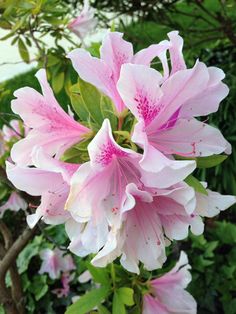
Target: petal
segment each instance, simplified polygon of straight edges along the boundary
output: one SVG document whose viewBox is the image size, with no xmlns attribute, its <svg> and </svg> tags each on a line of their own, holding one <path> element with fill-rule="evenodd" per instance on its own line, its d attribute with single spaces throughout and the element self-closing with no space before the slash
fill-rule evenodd
<svg viewBox="0 0 236 314">
<path fill-rule="evenodd" d="M 160 303 L 158 299 L 154 298 L 150 295 L 146 294 L 143 299 L 143 307 L 142 314 L 170 314 L 168 310 L 167 310 L 163 304 Z M 174 314 L 174 312 L 172 313 Z"/>
<path fill-rule="evenodd" d="M 221 210 L 222 211 L 225 210 L 231 206 L 236 203 L 236 197 L 231 195 L 221 195 L 220 193 L 212 191 L 208 189 L 207 188 L 208 195 L 205 195 L 200 193 L 196 193 L 197 200 L 197 204 L 196 211 L 200 216 L 204 217 L 208 217 L 210 218 L 215 216 L 219 214 Z"/>
<path fill-rule="evenodd" d="M 215 67 L 208 67 L 209 78 L 208 83 L 205 89 L 198 95 L 186 101 L 181 108 L 180 115 L 182 117 L 188 118 L 207 115 L 218 110 L 220 102 L 227 96 L 229 92 L 229 88 L 222 81 L 225 76 L 224 72 L 220 69 Z"/>
<path fill-rule="evenodd" d="M 126 41 L 122 38 L 124 34 L 117 32 L 110 32 L 105 35 L 100 50 L 101 60 L 103 60 L 110 68 L 112 70 L 113 76 L 115 83 L 118 81 L 120 74 L 121 65 L 125 63 L 127 63 L 131 62 L 133 55 L 133 48 L 132 44 Z"/>
<path fill-rule="evenodd" d="M 162 109 L 152 122 L 152 127 L 159 129 L 168 121 L 185 102 L 194 97 L 198 95 L 205 89 L 209 79 L 209 74 L 207 68 L 204 63 L 197 62 L 193 68 L 184 70 L 178 71 L 169 77 L 163 84 L 161 88 L 163 95 L 158 106 Z"/>
<path fill-rule="evenodd" d="M 98 169 L 104 167 L 108 166 L 114 158 L 124 157 L 130 155 L 136 155 L 131 150 L 123 148 L 116 143 L 112 135 L 112 131 L 109 119 L 104 119 L 102 126 L 88 146 L 88 151 L 91 162 L 91 166 Z"/>
<path fill-rule="evenodd" d="M 169 50 L 170 53 L 171 65 L 172 66 L 171 75 L 178 71 L 187 69 L 186 68 L 186 67 L 182 52 L 183 45 L 183 41 L 182 37 L 178 35 L 180 33 L 177 31 L 172 31 L 167 34 L 170 40 L 171 46 Z"/>
<path fill-rule="evenodd" d="M 158 44 L 154 44 L 150 46 L 147 48 L 141 50 L 137 53 L 135 55 L 132 61 L 132 63 L 136 64 L 140 64 L 148 66 L 150 66 L 151 61 L 157 56 L 160 60 L 162 64 L 163 70 L 163 78 L 166 79 L 169 75 L 169 70 L 166 53 L 167 51 L 170 47 L 170 43 L 166 40 L 165 40 L 163 41 L 162 41 Z"/>
<path fill-rule="evenodd" d="M 141 122 L 136 124 L 132 140 L 141 146 L 144 150 L 143 158 L 141 159 L 140 164 L 141 168 L 145 170 L 142 174 L 142 181 L 146 186 L 151 187 L 162 188 L 166 188 L 179 182 L 186 178 L 196 167 L 196 163 L 193 161 L 177 161 L 169 159 L 154 147 L 148 143 L 148 139 L 143 125 Z"/>
<path fill-rule="evenodd" d="M 120 78 L 117 84 L 118 90 L 125 104 L 131 111 L 137 119 L 143 120 L 147 126 L 156 116 L 160 110 L 160 101 L 162 94 L 161 90 L 159 86 L 160 82 L 162 78 L 161 74 L 157 71 L 146 66 L 133 64 L 126 64 L 122 66 L 121 71 Z"/>
<path fill-rule="evenodd" d="M 74 120 L 64 112 L 57 102 L 49 85 L 46 79 L 46 72 L 43 70 L 39 70 L 36 75 L 41 85 L 43 95 L 40 94 L 32 88 L 26 87 L 17 90 L 14 94 L 17 98 L 12 101 L 12 110 L 16 113 L 20 115 L 27 127 L 32 128 L 26 138 L 15 144 L 12 150 L 11 155 L 12 159 L 19 164 L 31 164 L 31 151 L 35 145 L 39 145 L 45 148 L 50 155 L 61 154 L 70 146 L 81 141 L 83 135 L 90 130 Z"/>
<path fill-rule="evenodd" d="M 124 109 L 124 105 L 116 89 L 116 84 L 114 80 L 112 70 L 104 61 L 97 58 L 91 56 L 89 52 L 79 48 L 74 50 L 68 54 L 68 58 L 70 58 L 72 62 L 73 67 L 74 67 L 78 74 L 84 81 L 88 82 L 93 85 L 97 88 L 103 93 L 112 99 L 119 113 Z"/>
<path fill-rule="evenodd" d="M 52 181 L 55 187 L 57 187 L 61 176 L 59 174 L 46 171 L 40 169 L 32 168 L 20 167 L 16 165 L 6 162 L 6 171 L 8 178 L 14 185 L 18 189 L 24 191 L 29 194 L 34 196 L 38 196 L 52 187 Z"/>
<path fill-rule="evenodd" d="M 69 184 L 71 178 L 74 173 L 78 169 L 80 165 L 78 164 L 74 164 L 70 163 L 62 162 L 53 158 L 48 155 L 43 151 L 42 147 L 38 147 L 36 145 L 32 152 L 32 158 L 34 165 L 42 170 L 48 171 L 61 174 L 64 180 Z"/>
<path fill-rule="evenodd" d="M 226 151 L 230 146 L 230 145 L 224 138 L 219 130 L 209 125 L 194 119 L 184 120 L 186 119 L 179 119 L 173 127 L 157 131 L 157 132 L 149 137 L 149 141 L 158 149 L 166 154 L 176 154 L 189 157 L 194 156 L 209 156 L 215 154 L 219 154 Z"/>
</svg>

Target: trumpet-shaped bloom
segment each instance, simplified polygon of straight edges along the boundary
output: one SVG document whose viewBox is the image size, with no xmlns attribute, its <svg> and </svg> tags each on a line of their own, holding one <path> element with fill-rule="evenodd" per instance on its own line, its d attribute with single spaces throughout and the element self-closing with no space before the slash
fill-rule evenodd
<svg viewBox="0 0 236 314">
<path fill-rule="evenodd" d="M 99 221 L 105 212 L 110 223 L 119 216 L 120 209 L 126 196 L 126 186 L 130 183 L 135 183 L 141 191 L 144 187 L 143 180 L 148 181 L 148 177 L 149 173 L 144 172 L 139 165 L 141 155 L 129 149 L 126 149 L 118 145 L 113 138 L 109 120 L 106 119 L 98 133 L 88 146 L 90 161 L 83 164 L 73 176 L 71 182 L 71 188 L 69 197 L 66 206 L 77 221 L 82 222 L 89 221 L 92 215 L 94 220 Z M 178 161 L 179 169 L 173 171 L 171 177 L 167 177 L 159 176 L 158 184 L 162 187 L 167 187 L 180 181 L 186 177 L 194 168 L 195 164 L 190 161 L 182 163 Z M 164 164 L 163 168 L 166 169 Z"/>
<path fill-rule="evenodd" d="M 81 141 L 83 137 L 89 130 L 89 129 L 77 122 L 66 113 L 64 111 L 57 102 L 49 85 L 46 78 L 46 74 L 45 70 L 39 70 L 36 75 L 41 85 L 43 96 L 35 90 L 29 87 L 19 88 L 14 94 L 17 98 L 12 101 L 12 110 L 16 113 L 20 115 L 25 125 L 31 129 L 26 137 L 15 144 L 12 149 L 11 154 L 12 160 L 18 164 L 23 165 L 28 165 L 32 164 L 32 151 L 35 146 L 40 146 L 51 156 L 56 155 L 57 158 L 61 156 L 66 149 Z"/>
<path fill-rule="evenodd" d="M 144 296 L 143 303 L 143 307 L 142 314 L 173 314 L 177 313 L 196 314 L 197 312 L 197 306 L 196 302 L 189 292 L 185 290 L 187 286 L 191 280 L 191 275 L 189 271 L 191 267 L 188 263 L 187 255 L 183 252 L 181 252 L 179 261 L 177 262 L 175 267 L 167 273 L 160 277 L 151 281 L 150 282 L 150 292 Z"/>
<path fill-rule="evenodd" d="M 9 209 L 9 210 L 14 211 L 16 212 L 20 210 L 20 209 L 25 210 L 27 209 L 27 204 L 23 198 L 16 192 L 12 192 L 9 198 L 6 203 L 1 206 L 0 207 L 0 219 L 4 214 L 4 212 Z"/>
<path fill-rule="evenodd" d="M 162 267 L 166 259 L 165 248 L 169 241 L 174 239 L 178 240 L 183 239 L 187 236 L 189 227 L 191 227 L 192 232 L 196 234 L 201 234 L 203 230 L 203 224 L 200 218 L 196 215 L 192 215 L 195 209 L 196 203 L 194 190 L 184 183 L 180 183 L 174 187 L 164 190 L 151 189 L 148 191 L 141 191 L 132 183 L 127 186 L 126 191 L 127 197 L 122 209 L 122 225 L 119 229 L 114 227 L 111 230 L 106 245 L 95 257 L 92 261 L 94 265 L 103 267 L 109 262 L 121 255 L 121 264 L 129 271 L 139 273 L 139 260 L 143 263 L 146 269 L 151 270 Z"/>
<path fill-rule="evenodd" d="M 51 279 L 55 279 L 59 277 L 61 272 L 68 272 L 72 270 L 76 269 L 76 267 L 71 256 L 72 255 L 66 254 L 68 255 L 63 255 L 64 252 L 56 248 L 53 250 L 49 249 L 45 249 L 40 252 L 40 256 L 43 262 L 39 271 L 40 274 L 44 273 L 48 273 Z"/>
<path fill-rule="evenodd" d="M 179 70 L 172 75 L 162 83 L 162 78 L 159 72 L 147 67 L 140 65 L 126 64 L 122 66 L 120 78 L 118 84 L 118 89 L 123 100 L 138 120 L 138 122 L 135 127 L 132 139 L 144 149 L 144 154 L 142 162 L 144 169 L 148 170 L 150 166 L 150 161 L 158 160 L 162 154 L 168 155 L 175 154 L 189 157 L 198 156 L 207 156 L 224 152 L 230 152 L 230 145 L 224 138 L 219 130 L 193 118 L 199 107 L 199 116 L 202 112 L 202 106 L 198 106 L 196 99 L 200 101 L 202 93 L 204 96 L 203 102 L 205 107 L 207 106 L 205 95 L 209 93 L 208 87 L 212 85 L 218 86 L 214 101 L 219 102 L 228 94 L 228 89 L 221 81 L 223 75 L 217 76 L 217 70 L 215 76 L 211 77 L 209 73 L 212 72 L 202 63 L 198 61 L 192 69 Z M 190 117 L 189 103 L 193 107 L 196 102 L 196 107 Z M 188 112 L 184 106 L 188 103 Z"/>
<path fill-rule="evenodd" d="M 28 224 L 31 228 L 35 226 L 38 221 L 42 218 L 46 224 L 59 224 L 64 222 L 70 218 L 70 213 L 64 210 L 65 203 L 69 192 L 69 184 L 70 178 L 74 172 L 78 169 L 79 165 L 74 164 L 64 163 L 50 157 L 43 152 L 42 149 L 35 149 L 33 155 L 32 155 L 34 163 L 37 168 L 27 167 L 12 164 L 8 162 L 6 163 L 7 167 L 6 169 L 9 180 L 19 189 L 26 192 L 31 195 L 36 196 L 41 196 L 41 203 L 37 208 L 35 213 L 28 216 L 27 219 Z"/>
<path fill-rule="evenodd" d="M 125 105 L 122 100 L 117 90 L 116 85 L 120 75 L 120 71 L 122 64 L 129 63 L 144 64 L 149 66 L 151 62 L 155 57 L 159 58 L 163 66 L 164 72 L 164 77 L 168 77 L 168 66 L 166 52 L 171 45 L 169 41 L 165 40 L 156 45 L 152 45 L 149 47 L 140 51 L 134 56 L 132 44 L 126 41 L 122 38 L 123 34 L 116 32 L 110 32 L 104 37 L 100 51 L 101 58 L 99 59 L 91 56 L 88 52 L 83 49 L 76 49 L 69 53 L 68 57 L 70 58 L 75 69 L 81 78 L 97 87 L 102 92 L 112 99 L 119 113 L 125 109 Z"/>
<path fill-rule="evenodd" d="M 84 6 L 79 16 L 77 17 L 69 23 L 67 27 L 73 32 L 82 40 L 90 31 L 94 30 L 97 24 L 97 19 L 94 17 L 95 9 L 89 6 L 89 2 L 90 1 L 86 0 L 84 2 Z"/>
</svg>

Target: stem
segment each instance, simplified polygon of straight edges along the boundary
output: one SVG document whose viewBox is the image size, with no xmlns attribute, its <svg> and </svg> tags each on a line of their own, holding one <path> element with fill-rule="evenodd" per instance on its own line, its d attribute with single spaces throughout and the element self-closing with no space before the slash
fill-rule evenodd
<svg viewBox="0 0 236 314">
<path fill-rule="evenodd" d="M 6 225 L 2 222 L 0 222 L 0 229 L 4 239 L 6 248 L 7 249 L 6 253 L 3 258 L 0 262 L 0 302 L 3 306 L 6 313 L 9 314 L 19 314 L 23 313 L 24 309 L 22 303 L 23 298 L 21 292 L 21 287 L 19 275 L 16 270 L 16 266 L 15 262 L 18 255 L 23 249 L 27 244 L 29 240 L 33 237 L 36 227 L 32 229 L 26 228 L 25 230 L 9 248 L 7 246 L 11 244 L 12 238 L 11 234 Z M 12 288 L 12 295 L 9 290 L 6 286 L 5 279 L 6 274 L 9 269 L 11 269 L 11 278 L 16 281 L 12 282 L 13 287 Z"/>
<path fill-rule="evenodd" d="M 114 263 L 111 263 L 111 276 L 114 289 L 115 289 L 116 285 L 116 275 L 115 270 Z"/>
</svg>

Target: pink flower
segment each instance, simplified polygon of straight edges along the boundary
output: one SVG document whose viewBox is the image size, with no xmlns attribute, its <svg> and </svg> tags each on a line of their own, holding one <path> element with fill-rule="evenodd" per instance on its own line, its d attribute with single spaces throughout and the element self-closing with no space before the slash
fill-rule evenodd
<svg viewBox="0 0 236 314">
<path fill-rule="evenodd" d="M 194 117 L 202 115 L 206 115 L 217 110 L 220 102 L 228 93 L 228 87 L 220 81 L 224 78 L 224 74 L 220 69 L 213 67 L 207 68 L 205 64 L 197 61 L 194 67 L 186 70 L 179 43 L 182 39 L 177 32 L 172 32 L 168 34 L 171 39 L 172 45 L 170 52 L 172 67 L 171 75 L 163 80 L 163 76 L 157 71 L 146 66 L 134 64 L 124 64 L 121 68 L 120 77 L 117 86 L 122 99 L 126 105 L 136 117 L 138 122 L 135 126 L 132 139 L 144 149 L 144 153 L 141 165 L 145 170 L 154 169 L 158 172 L 163 156 L 173 154 L 190 157 L 201 156 L 208 156 L 224 152 L 231 153 L 230 145 L 224 138 L 218 129 L 196 119 Z"/>
<path fill-rule="evenodd" d="M 149 270 L 153 270 L 162 266 L 166 259 L 165 250 L 166 245 L 170 244 L 169 240 L 180 240 L 187 237 L 189 227 L 191 227 L 192 232 L 196 234 L 201 234 L 203 230 L 203 224 L 199 216 L 196 215 L 192 216 L 196 206 L 196 202 L 194 190 L 184 183 L 180 183 L 175 186 L 168 189 L 150 189 L 147 191 L 140 191 L 135 184 L 132 183 L 127 185 L 126 190 L 127 197 L 122 209 L 122 224 L 120 228 L 113 227 L 110 232 L 107 243 L 104 247 L 95 257 L 92 261 L 93 265 L 103 267 L 109 262 L 121 255 L 121 263 L 128 271 L 132 272 L 139 273 L 139 261 L 143 263 L 145 268 Z"/>
<path fill-rule="evenodd" d="M 100 51 L 101 58 L 100 59 L 93 57 L 85 49 L 76 49 L 69 53 L 68 57 L 70 58 L 75 69 L 81 78 L 86 81 L 97 87 L 99 90 L 112 99 L 117 109 L 118 113 L 121 113 L 126 107 L 119 94 L 116 85 L 120 75 L 120 71 L 122 64 L 128 63 L 143 64 L 149 66 L 151 62 L 155 57 L 159 57 L 163 65 L 164 71 L 164 77 L 168 75 L 168 65 L 166 55 L 166 50 L 170 47 L 170 43 L 166 40 L 142 50 L 134 55 L 132 44 L 126 41 L 122 38 L 123 34 L 116 32 L 110 32 L 104 37 Z"/>
<path fill-rule="evenodd" d="M 218 193 L 207 190 L 208 195 L 197 193 L 185 183 L 181 182 L 167 189 L 146 189 L 146 191 L 139 190 L 135 184 L 131 183 L 126 186 L 126 198 L 121 211 L 121 226 L 112 225 L 105 245 L 93 259 L 92 262 L 95 266 L 103 267 L 121 255 L 121 263 L 128 271 L 132 272 L 139 273 L 139 261 L 142 262 L 147 270 L 153 270 L 162 266 L 166 259 L 165 251 L 165 247 L 170 244 L 170 240 L 181 240 L 187 237 L 190 228 L 193 234 L 198 235 L 202 234 L 204 229 L 204 225 L 201 217 L 213 217 L 221 211 L 236 203 L 236 197 L 228 195 L 221 195 Z"/>
<path fill-rule="evenodd" d="M 47 273 L 48 273 L 51 279 L 55 279 L 59 277 L 61 272 L 68 272 L 72 270 L 76 269 L 75 265 L 71 256 L 72 255 L 66 254 L 68 255 L 63 255 L 64 252 L 60 250 L 57 248 L 53 249 L 55 250 L 48 249 L 44 249 L 44 250 L 40 252 L 40 257 L 43 261 L 43 262 L 39 271 L 40 274 Z"/>
<path fill-rule="evenodd" d="M 122 208 L 127 197 L 126 192 L 126 186 L 130 183 L 135 183 L 137 187 L 142 191 L 145 187 L 142 180 L 150 181 L 148 179 L 149 173 L 144 172 L 139 165 L 141 159 L 141 155 L 129 149 L 126 149 L 118 145 L 113 138 L 109 120 L 106 119 L 101 128 L 89 145 L 88 150 L 90 161 L 82 164 L 72 177 L 70 193 L 67 201 L 66 206 L 75 221 L 67 221 L 66 227 L 71 243 L 69 248 L 76 254 L 83 256 L 92 253 L 96 253 L 104 246 L 109 230 L 109 226 L 115 225 L 119 229 L 122 213 Z M 182 180 L 194 169 L 195 163 L 189 162 L 183 164 L 177 161 L 178 167 L 172 171 L 163 166 L 163 171 L 160 176 L 156 175 L 159 187 L 165 188 Z M 87 222 L 86 228 L 80 225 Z M 76 222 L 80 223 L 79 227 Z"/>
<path fill-rule="evenodd" d="M 27 209 L 27 204 L 23 198 L 19 196 L 20 195 L 16 192 L 12 192 L 9 198 L 5 204 L 1 206 L 0 207 L 0 219 L 4 214 L 4 212 L 8 209 L 16 212 L 20 210 L 20 209 L 25 210 Z"/>
<path fill-rule="evenodd" d="M 95 9 L 94 9 L 89 6 L 89 2 L 90 1 L 86 0 L 84 2 L 84 6 L 79 16 L 77 17 L 69 23 L 67 27 L 73 32 L 82 40 L 90 31 L 94 30 L 97 24 L 97 20 L 94 16 Z"/>
<path fill-rule="evenodd" d="M 143 301 L 143 309 L 142 314 L 173 314 L 177 313 L 196 314 L 197 312 L 197 306 L 196 302 L 192 296 L 185 290 L 187 286 L 191 280 L 191 275 L 189 271 L 191 267 L 188 263 L 187 255 L 183 252 L 181 252 L 180 258 L 176 265 L 172 270 L 160 277 L 151 281 L 150 282 L 150 292 L 144 296 Z"/>
<path fill-rule="evenodd" d="M 47 154 L 52 155 L 56 155 L 56 159 L 60 157 L 66 149 L 81 141 L 83 137 L 90 130 L 74 120 L 67 114 L 63 110 L 57 102 L 49 85 L 46 79 L 46 74 L 45 70 L 39 70 L 36 75 L 41 85 L 43 96 L 35 90 L 29 87 L 25 87 L 17 90 L 14 95 L 18 98 L 12 101 L 12 110 L 16 113 L 20 115 L 25 125 L 31 129 L 26 137 L 15 144 L 12 149 L 11 154 L 12 160 L 19 165 L 28 165 L 32 164 L 32 158 L 31 156 L 33 148 L 37 145 L 42 147 Z"/>
<path fill-rule="evenodd" d="M 57 295 L 58 298 L 67 297 L 70 291 L 70 286 L 69 284 L 73 278 L 68 272 L 65 272 L 64 274 L 63 272 L 61 278 L 62 288 L 59 288 L 52 290 L 53 293 Z"/>
<path fill-rule="evenodd" d="M 8 162 L 6 164 L 6 170 L 9 180 L 19 189 L 26 192 L 31 195 L 36 196 L 41 196 L 41 203 L 34 214 L 28 215 L 27 220 L 28 224 L 32 229 L 40 219 L 43 218 L 44 222 L 50 224 L 59 224 L 64 222 L 70 218 L 70 213 L 64 210 L 65 203 L 69 192 L 69 184 L 70 178 L 74 172 L 78 169 L 79 165 L 66 163 L 61 162 L 46 155 L 41 148 L 36 148 L 32 154 L 32 159 L 36 168 L 14 165 Z"/>
</svg>

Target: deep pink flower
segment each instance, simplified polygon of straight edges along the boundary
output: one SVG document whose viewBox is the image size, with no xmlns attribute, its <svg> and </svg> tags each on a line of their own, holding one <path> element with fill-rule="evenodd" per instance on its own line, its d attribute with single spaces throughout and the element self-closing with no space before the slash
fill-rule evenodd
<svg viewBox="0 0 236 314">
<path fill-rule="evenodd" d="M 97 24 L 97 19 L 94 17 L 95 9 L 89 6 L 89 2 L 90 1 L 86 0 L 84 2 L 84 6 L 79 16 L 77 17 L 69 23 L 67 27 L 73 32 L 82 40 L 90 31 L 94 30 Z"/>
<path fill-rule="evenodd" d="M 117 109 L 118 113 L 122 112 L 126 108 L 117 90 L 116 85 L 120 75 L 120 71 L 122 64 L 129 63 L 142 64 L 150 66 L 151 60 L 158 56 L 163 65 L 164 70 L 164 77 L 168 76 L 168 65 L 166 55 L 166 51 L 170 46 L 170 42 L 166 40 L 142 50 L 134 55 L 132 44 L 126 41 L 122 38 L 123 34 L 116 32 L 110 32 L 104 37 L 100 51 L 101 58 L 99 59 L 91 56 L 90 53 L 83 49 L 76 49 L 69 53 L 68 57 L 70 58 L 75 69 L 81 78 L 97 87 L 102 92 L 112 99 Z"/>
<path fill-rule="evenodd" d="M 40 252 L 40 256 L 43 261 L 41 267 L 39 271 L 40 274 L 44 273 L 48 273 L 51 279 L 55 279 L 59 277 L 61 272 L 68 272 L 72 270 L 76 269 L 75 265 L 71 256 L 72 255 L 66 254 L 68 255 L 63 255 L 64 252 L 62 251 L 57 248 L 53 250 L 49 249 L 45 249 Z"/>
<path fill-rule="evenodd" d="M 0 207 L 0 218 L 3 216 L 5 211 L 9 209 L 9 210 L 14 211 L 16 212 L 20 210 L 20 209 L 25 210 L 27 209 L 27 204 L 23 198 L 16 192 L 13 191 L 10 196 L 6 203 L 1 206 Z"/>
<path fill-rule="evenodd" d="M 61 279 L 62 288 L 59 288 L 52 290 L 53 293 L 57 295 L 58 298 L 67 297 L 69 294 L 70 290 L 70 286 L 69 284 L 73 278 L 68 272 L 66 272 L 62 274 Z"/>
<path fill-rule="evenodd" d="M 77 122 L 66 113 L 64 111 L 57 102 L 49 85 L 46 78 L 46 74 L 45 70 L 39 70 L 36 75 L 41 85 L 43 96 L 35 90 L 29 87 L 20 88 L 13 94 L 18 98 L 12 101 L 12 110 L 16 113 L 20 115 L 25 125 L 31 129 L 26 137 L 15 144 L 11 151 L 12 160 L 19 165 L 28 165 L 32 164 L 32 160 L 31 156 L 33 148 L 37 145 L 42 147 L 46 153 L 52 156 L 56 154 L 56 158 L 60 157 L 66 149 L 81 141 L 86 133 L 89 132 L 89 129 Z"/>
<path fill-rule="evenodd" d="M 181 252 L 180 258 L 175 267 L 170 271 L 159 278 L 150 281 L 150 292 L 144 296 L 143 301 L 143 309 L 142 314 L 175 314 L 179 313 L 184 314 L 197 314 L 197 306 L 196 302 L 192 296 L 185 290 L 187 286 L 191 280 L 191 275 L 189 271 L 191 267 L 188 263 L 187 255 L 183 252 Z"/>
<path fill-rule="evenodd" d="M 79 165 L 64 163 L 50 157 L 43 152 L 41 148 L 37 148 L 33 151 L 32 158 L 34 164 L 37 168 L 19 166 L 6 162 L 7 167 L 6 169 L 9 180 L 19 189 L 26 192 L 31 195 L 36 196 L 41 196 L 41 203 L 34 214 L 29 215 L 27 218 L 28 225 L 32 228 L 42 217 L 45 223 L 54 224 L 59 224 L 64 222 L 70 218 L 70 213 L 64 210 L 65 203 L 68 196 L 70 178 L 74 172 L 78 169 Z"/>
<path fill-rule="evenodd" d="M 180 45 L 174 51 L 174 45 L 177 39 L 180 41 L 181 37 L 175 32 L 168 34 L 175 37 L 175 42 L 172 37 L 172 45 L 170 52 L 172 68 L 171 75 L 164 80 L 162 75 L 158 71 L 142 65 L 125 64 L 121 67 L 120 78 L 117 85 L 120 94 L 125 104 L 137 118 L 138 122 L 135 126 L 132 139 L 144 149 L 144 153 L 141 165 L 147 171 L 153 167 L 158 171 L 159 163 L 162 164 L 162 159 L 164 155 L 170 155 L 175 154 L 187 157 L 203 156 L 207 156 L 224 152 L 229 153 L 231 152 L 230 144 L 226 141 L 218 129 L 196 119 L 194 117 L 202 115 L 206 115 L 217 110 L 220 102 L 228 93 L 228 89 L 226 85 L 221 82 L 224 77 L 224 73 L 220 69 L 213 67 L 207 68 L 205 64 L 197 61 L 194 67 L 190 69 L 186 69 L 183 58 Z"/>
</svg>

